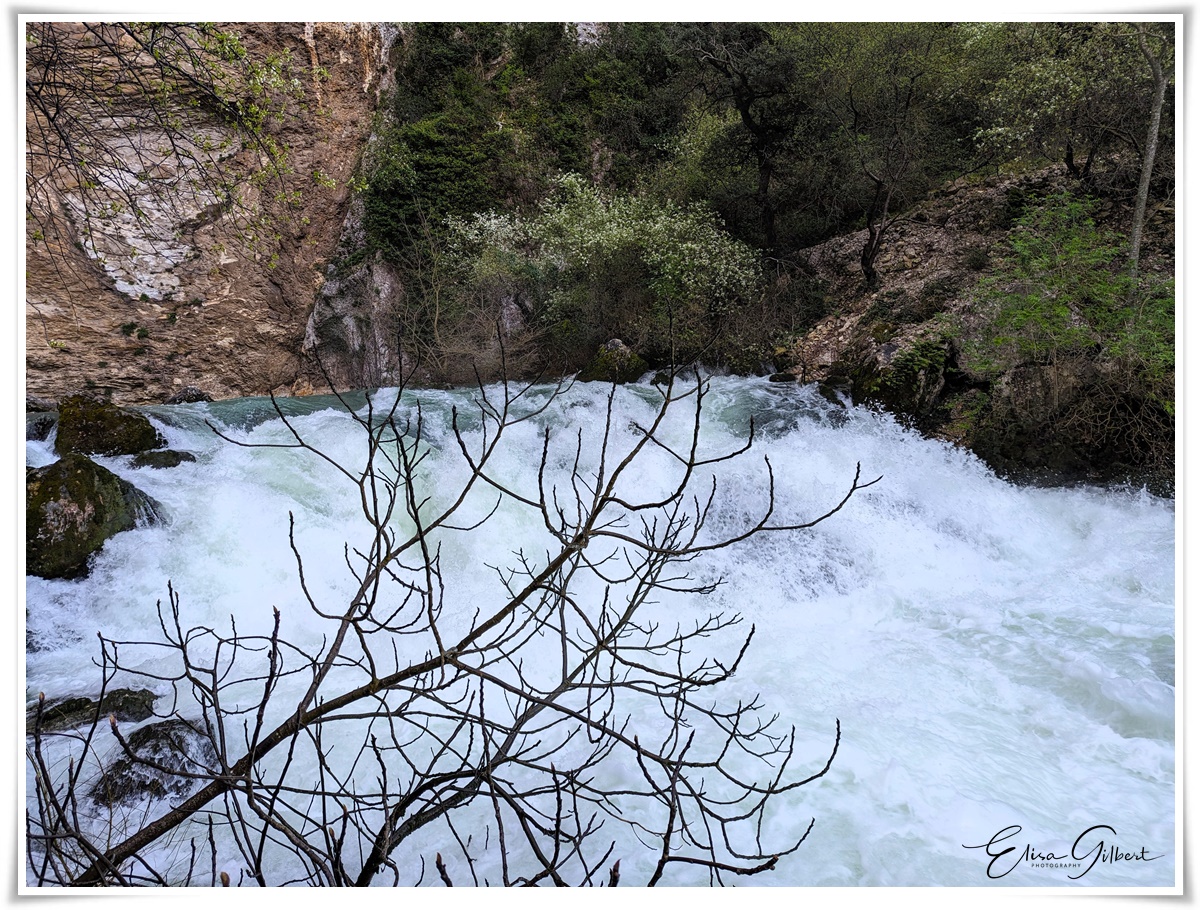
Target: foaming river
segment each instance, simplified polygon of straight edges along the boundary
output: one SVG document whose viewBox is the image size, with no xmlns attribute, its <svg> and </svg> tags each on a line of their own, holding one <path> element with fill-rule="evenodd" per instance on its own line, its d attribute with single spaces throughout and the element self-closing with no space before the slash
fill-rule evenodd
<svg viewBox="0 0 1200 910">
<path fill-rule="evenodd" d="M 1166 888 L 1176 882 L 1175 503 L 1134 490 L 1024 488 L 1000 480 L 970 454 L 910 432 L 885 415 L 829 404 L 811 388 L 716 376 L 701 415 L 700 453 L 735 450 L 755 421 L 755 444 L 745 456 L 714 465 L 695 480 L 703 492 L 718 483 L 706 533 L 735 535 L 762 514 L 773 474 L 775 516 L 798 524 L 828 510 L 844 496 L 860 463 L 864 481 L 881 477 L 814 529 L 769 533 L 706 554 L 687 568 L 696 582 L 723 582 L 709 595 L 664 595 L 644 605 L 647 621 L 690 623 L 711 614 L 740 614 L 757 632 L 737 672 L 719 695 L 729 702 L 759 698 L 795 735 L 798 774 L 818 771 L 830 754 L 838 721 L 842 740 L 828 774 L 777 799 L 764 818 L 764 838 L 792 836 L 816 819 L 805 843 L 773 870 L 737 884 L 810 886 L 909 885 Z M 96 459 L 165 506 L 166 523 L 119 534 L 105 545 L 86 580 L 27 580 L 27 693 L 62 696 L 95 690 L 98 635 L 134 642 L 154 640 L 168 582 L 179 595 L 184 624 L 267 635 L 278 606 L 283 637 L 315 649 L 331 629 L 306 604 L 287 534 L 292 513 L 308 591 L 319 605 L 343 605 L 355 586 L 342 555 L 364 532 L 358 489 L 310 451 L 285 447 L 296 439 L 268 402 L 260 399 L 146 409 L 173 447 L 198 459 L 171 469 L 131 469 L 129 457 Z M 552 546 L 539 514 L 507 500 L 476 530 L 446 535 L 440 560 L 446 594 L 443 635 L 459 634 L 504 591 L 497 567 Z M 583 383 L 564 391 L 540 416 L 507 429 L 489 467 L 524 495 L 536 494 L 544 428 L 551 428 L 549 470 L 565 483 L 578 450 L 586 472 L 600 448 L 609 388 Z M 452 406 L 471 414 L 472 391 L 405 392 L 400 407 L 414 414 L 419 396 L 429 450 L 417 473 L 432 497 L 453 495 L 468 474 L 449 425 Z M 364 434 L 334 398 L 281 401 L 293 429 L 309 444 L 355 471 L 364 459 Z M 656 411 L 654 387 L 631 384 L 614 393 L 610 451 L 628 451 Z M 678 464 L 663 451 L 649 450 L 627 482 L 627 494 L 652 496 L 674 484 Z M 625 882 L 642 883 L 654 866 L 656 853 L 614 830 Z M 436 849 L 451 856 L 453 843 L 407 844 L 394 858 L 414 869 Z M 662 432 L 685 446 L 694 414 L 685 401 Z M 676 863 L 663 883 L 707 884 L 706 874 Z M 37 466 L 53 460 L 50 444 L 30 442 L 26 461 Z M 497 495 L 481 487 L 469 514 L 486 517 Z M 498 881 L 494 860 L 482 856 L 477 874 Z M 153 673 L 154 648 L 147 648 L 140 666 Z M 396 394 L 383 389 L 372 400 L 384 407 Z"/>
</svg>

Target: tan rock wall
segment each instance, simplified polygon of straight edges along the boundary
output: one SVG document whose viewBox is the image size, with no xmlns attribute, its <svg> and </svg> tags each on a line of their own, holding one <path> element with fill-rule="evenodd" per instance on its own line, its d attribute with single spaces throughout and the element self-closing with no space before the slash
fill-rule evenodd
<svg viewBox="0 0 1200 910">
<path fill-rule="evenodd" d="M 281 182 L 250 190 L 250 176 L 263 165 L 257 153 L 241 148 L 229 162 L 245 174 L 250 205 L 265 214 L 265 231 L 252 228 L 201 195 L 169 210 L 146 205 L 146 218 L 101 218 L 88 238 L 76 225 L 36 234 L 32 225 L 26 241 L 26 392 L 53 399 L 87 387 L 106 391 L 119 403 L 154 403 L 191 384 L 219 398 L 289 391 L 302 375 L 300 354 L 315 296 L 342 231 L 351 196 L 350 184 L 388 79 L 387 55 L 395 30 L 368 23 L 245 23 L 234 25 L 251 56 L 290 50 L 298 88 L 287 115 L 272 133 L 287 149 L 289 170 Z M 182 192 L 190 178 L 185 162 L 165 157 L 158 177 L 176 181 Z M 119 141 L 156 142 L 152 129 L 137 127 Z M 71 213 L 72 189 L 62 185 L 55 201 L 61 213 Z M 219 130 L 213 123 L 196 122 L 197 136 Z"/>
</svg>

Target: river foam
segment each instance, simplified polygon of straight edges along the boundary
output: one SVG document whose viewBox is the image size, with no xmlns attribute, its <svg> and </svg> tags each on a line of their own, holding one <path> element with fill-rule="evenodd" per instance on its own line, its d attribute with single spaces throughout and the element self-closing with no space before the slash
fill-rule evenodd
<svg viewBox="0 0 1200 910">
<path fill-rule="evenodd" d="M 810 388 L 715 376 L 705 410 L 701 449 L 715 453 L 739 444 L 754 417 L 757 438 L 750 454 L 718 467 L 719 490 L 708 533 L 735 532 L 760 513 L 771 473 L 779 518 L 805 521 L 838 502 L 861 463 L 864 479 L 882 478 L 812 530 L 777 532 L 714 553 L 692 567 L 695 579 L 722 582 L 711 596 L 666 598 L 647 608 L 661 622 L 736 611 L 758 630 L 725 699 L 748 699 L 756 693 L 796 731 L 798 764 L 815 771 L 825 762 L 839 721 L 842 744 L 829 775 L 777 801 L 763 836 L 789 836 L 816 820 L 807 842 L 776 869 L 747 883 L 764 885 L 975 885 L 1167 887 L 1175 883 L 1175 519 L 1173 503 L 1135 490 L 1021 488 L 999 479 L 968 453 L 914 434 L 883 414 L 831 405 Z M 287 444 L 293 437 L 265 401 L 249 400 L 147 409 L 173 447 L 193 452 L 198 460 L 167 470 L 133 469 L 128 458 L 97 459 L 163 504 L 169 521 L 116 536 L 96 556 L 90 577 L 74 582 L 28 578 L 27 693 L 75 694 L 97 652 L 96 633 L 137 642 L 153 632 L 169 579 L 190 623 L 265 635 L 279 607 L 285 636 L 314 647 L 329 630 L 304 605 L 288 540 L 288 513 L 293 513 L 308 586 L 320 603 L 342 603 L 354 587 L 342 561 L 343 544 L 363 532 L 355 489 L 308 452 L 285 448 L 244 448 L 221 440 L 204 421 L 242 442 Z M 487 566 L 548 545 L 537 514 L 506 504 L 480 530 L 446 540 L 442 561 L 454 605 L 486 605 L 498 596 L 497 576 Z M 569 469 L 580 428 L 592 453 L 604 419 L 608 388 L 581 384 L 570 389 L 538 420 L 511 428 L 492 469 L 526 493 L 535 489 L 542 426 L 554 429 L 551 465 Z M 1112 828 L 1108 841 L 1158 859 L 1098 862 L 1084 873 L 1067 863 L 1019 861 L 1003 876 L 988 879 L 987 841 L 1013 825 L 1022 829 L 1005 843 L 1036 854 L 1069 855 L 1076 838 L 1097 824 Z M 431 454 L 422 469 L 433 496 L 448 495 L 467 474 L 448 427 L 451 407 L 469 411 L 470 391 L 421 392 Z M 362 441 L 350 419 L 326 398 L 284 401 L 297 432 L 343 464 L 362 459 Z M 656 407 L 652 386 L 618 388 L 612 430 L 616 449 L 631 446 Z M 644 496 L 671 486 L 672 460 L 652 451 L 627 493 Z M 631 841 L 621 863 L 630 881 L 643 880 L 655 857 Z M 473 612 L 446 608 L 446 635 L 466 630 Z M 685 441 L 691 417 L 685 405 L 666 432 Z M 29 443 L 30 465 L 53 459 L 46 443 Z M 686 868 L 676 868 L 676 884 L 707 882 Z M 483 495 L 472 508 L 485 515 L 493 499 Z M 417 863 L 423 852 L 416 846 L 398 860 Z M 401 405 L 415 414 L 416 396 L 406 392 Z"/>
</svg>

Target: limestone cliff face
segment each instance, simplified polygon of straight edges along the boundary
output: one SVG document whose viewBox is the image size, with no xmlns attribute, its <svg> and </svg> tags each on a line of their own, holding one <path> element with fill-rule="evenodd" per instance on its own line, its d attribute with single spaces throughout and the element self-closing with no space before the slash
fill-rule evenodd
<svg viewBox="0 0 1200 910">
<path fill-rule="evenodd" d="M 362 388 L 399 385 L 406 372 L 405 355 L 397 343 L 396 302 L 403 294 L 401 278 L 396 269 L 376 253 L 348 270 L 339 270 L 332 264 L 326 267 L 325 279 L 317 290 L 306 328 L 302 352 L 317 359 L 324 374 L 310 375 L 311 384 L 320 390 L 327 382 L 338 388 Z M 337 255 L 349 255 L 365 244 L 361 199 L 354 199 L 344 222 Z"/>
<path fill-rule="evenodd" d="M 251 191 L 251 203 L 263 213 L 266 230 L 249 228 L 204 193 L 178 194 L 186 201 L 167 210 L 146 197 L 142 219 L 119 215 L 93 219 L 90 235 L 69 218 L 78 204 L 70 186 L 60 186 L 53 203 L 66 217 L 57 231 L 27 232 L 26 374 L 28 394 L 56 398 L 84 388 L 103 390 L 119 403 L 159 402 L 185 386 L 198 386 L 218 398 L 281 392 L 306 383 L 300 357 L 314 301 L 327 280 L 325 269 L 341 237 L 352 195 L 350 184 L 389 78 L 388 55 L 397 30 L 375 23 L 246 23 L 235 25 L 249 54 L 263 56 L 289 49 L 296 79 L 291 113 L 274 128 L 274 137 L 287 149 L 288 173 L 278 182 Z M 185 156 L 166 157 L 154 177 L 185 188 L 193 178 Z M 229 164 L 249 178 L 263 163 L 257 153 L 235 146 Z M 112 142 L 153 144 L 159 138 L 149 126 L 136 125 Z M 220 124 L 196 122 L 196 142 L 222 139 Z"/>
</svg>

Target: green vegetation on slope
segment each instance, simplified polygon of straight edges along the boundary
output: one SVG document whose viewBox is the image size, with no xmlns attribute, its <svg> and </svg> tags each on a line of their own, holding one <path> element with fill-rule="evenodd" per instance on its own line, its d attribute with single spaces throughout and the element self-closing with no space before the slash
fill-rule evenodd
<svg viewBox="0 0 1200 910">
<path fill-rule="evenodd" d="M 366 240 L 346 261 L 379 253 L 399 269 L 407 290 L 401 342 L 428 364 L 441 352 L 477 349 L 481 326 L 503 324 L 524 368 L 579 369 L 608 338 L 619 338 L 652 365 L 695 358 L 753 373 L 786 367 L 789 345 L 828 313 L 853 311 L 871 293 L 876 310 L 897 296 L 880 264 L 914 208 L 948 180 L 1060 168 L 1070 186 L 1051 198 L 1015 198 L 1005 222 L 1006 244 L 975 250 L 963 276 L 945 277 L 948 290 L 892 315 L 876 334 L 931 319 L 954 300 L 968 300 L 974 328 L 961 342 L 963 366 L 978 387 L 1028 365 L 1083 363 L 1105 380 L 1100 393 L 1137 412 L 1172 415 L 1174 394 L 1173 285 L 1162 278 L 1171 261 L 1138 271 L 1141 237 L 1131 221 L 1174 197 L 1173 96 L 1167 91 L 1155 135 L 1156 91 L 1174 59 L 1170 27 L 1157 23 L 625 23 L 580 28 L 572 24 L 428 23 L 408 27 L 397 53 L 397 87 L 362 176 Z M 805 250 L 856 231 L 844 267 L 862 276 L 851 300 L 816 281 Z M 940 382 L 923 389 L 922 398 L 946 394 Z M 895 361 L 907 370 L 919 352 L 913 349 Z M 880 389 L 913 383 L 880 376 Z"/>
</svg>

